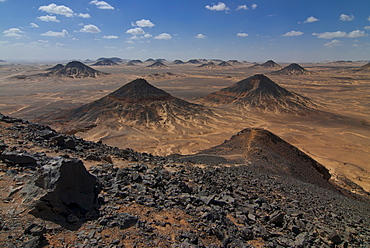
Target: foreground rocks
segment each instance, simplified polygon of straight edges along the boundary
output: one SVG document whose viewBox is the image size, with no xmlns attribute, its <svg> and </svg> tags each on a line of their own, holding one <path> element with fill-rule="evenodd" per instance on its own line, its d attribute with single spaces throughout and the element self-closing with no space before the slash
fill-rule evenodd
<svg viewBox="0 0 370 248">
<path fill-rule="evenodd" d="M 5 247 L 368 247 L 370 243 L 369 203 L 354 200 L 326 189 L 294 179 L 260 172 L 248 166 L 227 167 L 211 166 L 198 167 L 174 162 L 168 159 L 136 153 L 130 150 L 121 150 L 82 140 L 72 136 L 59 134 L 46 127 L 17 120 L 3 117 L 0 128 L 3 154 L 12 153 L 13 158 L 23 153 L 35 159 L 31 167 L 18 164 L 6 157 L 1 158 L 0 168 L 3 172 L 0 178 L 0 246 Z M 66 140 L 72 140 L 75 144 L 65 148 Z M 125 164 L 119 166 L 113 163 L 119 159 Z M 90 163 L 89 172 L 81 165 Z M 62 137 L 59 143 L 54 141 L 53 137 Z"/>
</svg>

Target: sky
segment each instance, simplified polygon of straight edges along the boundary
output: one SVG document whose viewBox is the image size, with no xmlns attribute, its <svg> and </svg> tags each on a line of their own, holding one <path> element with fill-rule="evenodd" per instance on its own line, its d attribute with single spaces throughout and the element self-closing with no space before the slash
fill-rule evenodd
<svg viewBox="0 0 370 248">
<path fill-rule="evenodd" d="M 125 59 L 134 59 L 163 58 L 169 60 L 180 59 L 184 61 L 195 58 L 218 59 L 228 60 L 232 59 L 261 62 L 270 59 L 282 62 L 313 62 L 329 60 L 370 60 L 370 0 L 225 0 L 221 1 L 205 0 L 72 0 L 0 0 L 0 60 L 13 61 L 53 61 L 79 59 L 83 60 L 87 59 L 94 60 L 101 57 L 119 57 Z"/>
</svg>

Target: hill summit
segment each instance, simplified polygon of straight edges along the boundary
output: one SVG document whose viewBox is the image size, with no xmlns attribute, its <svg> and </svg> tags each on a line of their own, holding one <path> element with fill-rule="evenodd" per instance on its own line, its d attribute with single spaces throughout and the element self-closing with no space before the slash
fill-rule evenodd
<svg viewBox="0 0 370 248">
<path fill-rule="evenodd" d="M 302 115 L 309 111 L 312 111 L 315 105 L 307 98 L 293 92 L 288 91 L 275 83 L 263 74 L 258 74 L 240 81 L 231 86 L 210 94 L 199 100 L 206 105 L 217 105 L 232 104 L 244 109 L 255 109 L 265 111 L 284 112 Z"/>
<path fill-rule="evenodd" d="M 273 72 L 270 74 L 279 75 L 309 75 L 313 73 L 311 72 L 310 72 L 304 68 L 299 65 L 300 64 L 293 63 L 289 65 L 280 70 Z"/>
<path fill-rule="evenodd" d="M 94 78 L 98 76 L 105 75 L 107 74 L 94 69 L 78 61 L 71 61 L 66 65 L 62 67 L 57 65 L 55 67 L 51 68 L 50 72 L 45 75 L 48 76 L 53 76 L 53 75 L 57 76 L 75 78 L 79 78 L 92 77 Z"/>
</svg>

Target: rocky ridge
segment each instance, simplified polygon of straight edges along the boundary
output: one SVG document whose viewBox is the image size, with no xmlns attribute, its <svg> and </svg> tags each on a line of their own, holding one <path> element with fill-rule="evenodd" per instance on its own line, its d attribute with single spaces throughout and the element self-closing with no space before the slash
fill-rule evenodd
<svg viewBox="0 0 370 248">
<path fill-rule="evenodd" d="M 0 115 L 1 153 L 14 152 L 14 158 L 2 159 L 0 183 L 1 190 L 0 245 L 6 247 L 260 247 L 368 247 L 370 240 L 369 205 L 308 183 L 278 175 L 270 175 L 245 165 L 228 167 L 210 166 L 193 166 L 174 162 L 169 159 L 136 153 L 130 150 L 122 150 L 83 140 L 72 136 L 59 134 L 48 127 L 9 117 Z M 95 165 L 89 167 L 89 173 L 96 178 L 99 186 L 97 201 L 84 209 L 76 209 L 75 205 L 64 205 L 70 211 L 66 214 L 54 208 L 54 218 L 50 219 L 30 214 L 30 208 L 22 203 L 23 195 L 29 186 L 35 183 L 34 179 L 45 174 L 45 166 L 66 161 L 80 163 L 69 156 L 78 157 L 86 162 L 95 161 Z M 106 157 L 107 154 L 112 159 L 121 159 L 126 162 L 124 166 L 117 166 Z M 60 157 L 49 156 L 57 150 Z M 55 189 L 51 188 L 49 193 L 55 193 Z M 56 178 L 52 172 L 50 178 Z M 44 151 L 34 152 L 40 149 Z"/>
<path fill-rule="evenodd" d="M 57 76 L 62 77 L 77 78 L 81 78 L 90 77 L 94 78 L 98 76 L 106 75 L 106 73 L 98 71 L 78 61 L 71 61 L 66 65 L 62 67 L 57 65 L 55 67 L 51 68 L 50 72 L 41 75 L 48 76 Z"/>
</svg>

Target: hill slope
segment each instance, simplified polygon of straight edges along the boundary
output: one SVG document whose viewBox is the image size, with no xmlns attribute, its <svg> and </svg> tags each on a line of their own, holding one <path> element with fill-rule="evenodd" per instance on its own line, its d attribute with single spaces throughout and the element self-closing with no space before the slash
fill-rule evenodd
<svg viewBox="0 0 370 248">
<path fill-rule="evenodd" d="M 92 77 L 94 78 L 98 76 L 106 75 L 106 73 L 101 72 L 94 69 L 78 61 L 72 61 L 63 67 L 62 67 L 58 65 L 53 69 L 49 72 L 44 75 L 47 76 L 58 76 L 62 77 L 79 78 Z"/>
<path fill-rule="evenodd" d="M 311 75 L 312 73 L 299 65 L 295 63 L 293 63 L 289 65 L 280 70 L 272 72 L 271 73 L 271 74 L 276 75 Z"/>
</svg>

